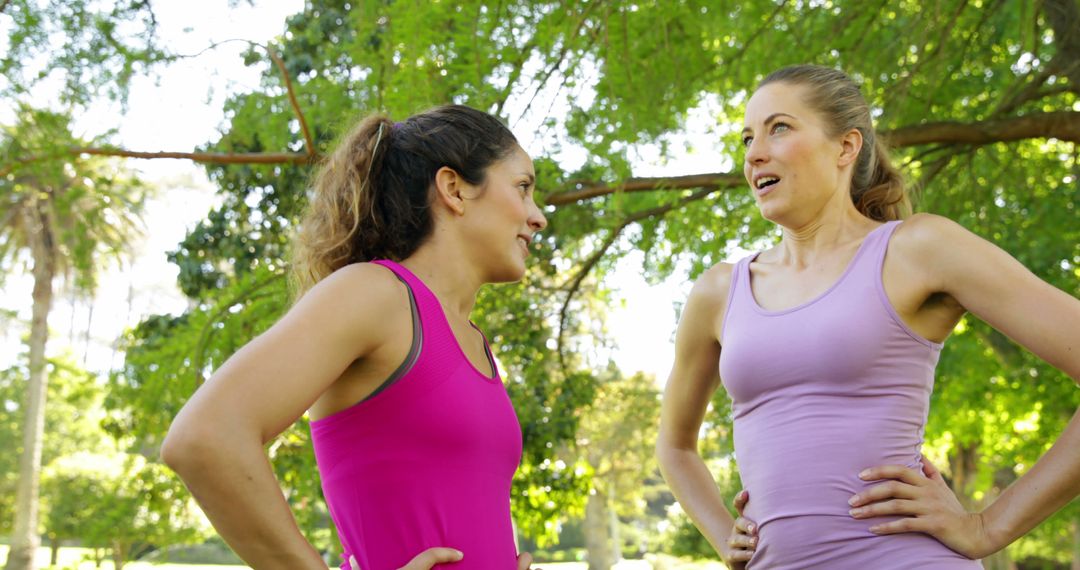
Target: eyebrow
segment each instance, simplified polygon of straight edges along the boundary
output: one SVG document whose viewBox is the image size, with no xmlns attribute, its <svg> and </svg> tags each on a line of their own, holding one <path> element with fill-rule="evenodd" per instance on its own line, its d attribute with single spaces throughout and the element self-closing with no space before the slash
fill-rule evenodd
<svg viewBox="0 0 1080 570">
<path fill-rule="evenodd" d="M 795 120 L 797 118 L 786 113 L 778 112 L 770 115 L 765 119 L 764 124 L 767 125 L 771 123 L 781 116 L 785 116 Z M 742 131 L 743 135 L 744 134 L 751 130 L 749 127 L 745 127 Z"/>
</svg>

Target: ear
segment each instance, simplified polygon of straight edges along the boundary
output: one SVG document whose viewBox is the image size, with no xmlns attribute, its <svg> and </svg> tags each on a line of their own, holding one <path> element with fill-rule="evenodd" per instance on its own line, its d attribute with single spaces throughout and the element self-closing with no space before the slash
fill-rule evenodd
<svg viewBox="0 0 1080 570">
<path fill-rule="evenodd" d="M 465 203 L 465 199 L 462 192 L 466 184 L 463 178 L 453 169 L 444 165 L 436 172 L 434 181 L 436 196 L 436 200 L 444 205 L 454 214 L 459 216 L 464 215 Z"/>
<path fill-rule="evenodd" d="M 861 132 L 856 129 L 852 129 L 845 134 L 841 140 L 841 152 L 838 158 L 838 166 L 843 167 L 854 163 L 857 159 L 864 141 Z"/>
</svg>

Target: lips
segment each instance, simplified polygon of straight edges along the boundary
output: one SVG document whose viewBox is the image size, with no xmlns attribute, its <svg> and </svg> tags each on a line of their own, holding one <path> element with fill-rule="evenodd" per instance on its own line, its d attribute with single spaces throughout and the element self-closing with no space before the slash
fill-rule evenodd
<svg viewBox="0 0 1080 570">
<path fill-rule="evenodd" d="M 770 192 L 774 186 L 780 182 L 780 177 L 776 175 L 768 173 L 759 173 L 753 179 L 753 188 L 758 196 L 762 196 Z"/>
<path fill-rule="evenodd" d="M 529 254 L 529 247 L 528 247 L 531 237 L 529 236 L 519 234 L 517 237 L 518 242 L 521 246 L 524 253 L 527 257 Z"/>
</svg>

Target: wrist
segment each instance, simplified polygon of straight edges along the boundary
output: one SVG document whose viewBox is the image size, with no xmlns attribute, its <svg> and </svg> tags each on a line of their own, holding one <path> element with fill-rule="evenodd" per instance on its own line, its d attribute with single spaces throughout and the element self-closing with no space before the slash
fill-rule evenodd
<svg viewBox="0 0 1080 570">
<path fill-rule="evenodd" d="M 986 508 L 981 512 L 973 514 L 977 524 L 976 541 L 977 558 L 981 559 L 991 555 L 1003 549 L 1011 543 L 1013 539 L 1006 529 L 1001 528 L 1000 521 Z"/>
</svg>

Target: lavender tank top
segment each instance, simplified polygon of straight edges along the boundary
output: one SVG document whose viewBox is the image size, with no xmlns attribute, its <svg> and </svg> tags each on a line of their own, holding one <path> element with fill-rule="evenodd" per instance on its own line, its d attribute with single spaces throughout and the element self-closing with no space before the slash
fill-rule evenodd
<svg viewBox="0 0 1080 570">
<path fill-rule="evenodd" d="M 459 346 L 436 296 L 408 269 L 391 261 L 374 261 L 394 272 L 409 287 L 419 318 L 419 351 L 413 363 L 396 381 L 366 400 L 336 414 L 311 422 L 311 433 L 324 494 L 344 549 L 343 569 L 349 569 L 349 556 L 354 556 L 363 570 L 398 569 L 430 547 L 453 547 L 465 553 L 462 561 L 434 567 L 483 570 L 516 568 L 516 551 L 510 513 L 511 480 L 522 456 L 522 437 L 519 423 L 497 370 L 492 378 L 474 367 Z"/>
<path fill-rule="evenodd" d="M 837 569 L 982 568 L 923 533 L 877 536 L 867 530 L 887 518 L 854 520 L 849 514 L 848 498 L 872 485 L 857 478 L 866 467 L 889 464 L 918 467 L 934 374 L 942 345 L 923 338 L 905 325 L 888 300 L 882 282 L 882 267 L 889 239 L 900 222 L 888 222 L 870 232 L 837 282 L 820 296 L 795 307 L 773 312 L 760 307 L 752 295 L 749 266 L 758 255 L 743 258 L 735 265 L 721 336 L 720 374 L 733 405 L 736 462 L 744 486 L 751 493 L 745 515 L 759 524 L 759 545 L 747 568 L 784 569 L 828 568 Z"/>
</svg>

